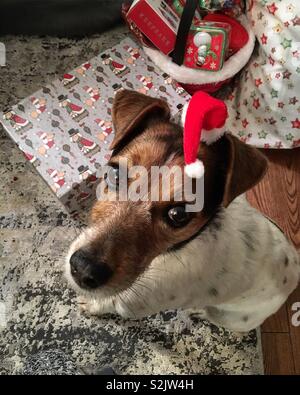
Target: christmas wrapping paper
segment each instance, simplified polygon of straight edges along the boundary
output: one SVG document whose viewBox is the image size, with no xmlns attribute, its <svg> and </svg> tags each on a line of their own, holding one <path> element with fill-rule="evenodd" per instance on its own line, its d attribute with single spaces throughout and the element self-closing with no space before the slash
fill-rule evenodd
<svg viewBox="0 0 300 395">
<path fill-rule="evenodd" d="M 34 166 L 52 190 L 73 215 L 77 215 L 89 207 L 95 196 L 97 181 L 97 172 L 110 158 L 109 146 L 113 138 L 113 130 L 111 118 L 111 109 L 115 94 L 121 89 L 133 89 L 142 93 L 167 100 L 174 117 L 188 99 L 188 95 L 180 85 L 166 74 L 162 75 L 142 50 L 130 38 L 126 38 L 118 45 L 104 52 L 89 61 L 82 64 L 72 71 L 64 74 L 61 78 L 44 87 L 19 103 L 0 114 L 0 119 L 3 126 L 22 151 L 26 157 Z"/>
</svg>

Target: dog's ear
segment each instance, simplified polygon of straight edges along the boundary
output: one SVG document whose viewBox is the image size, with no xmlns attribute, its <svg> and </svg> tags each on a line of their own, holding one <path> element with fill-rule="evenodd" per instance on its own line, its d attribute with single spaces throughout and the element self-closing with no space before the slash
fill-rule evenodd
<svg viewBox="0 0 300 395">
<path fill-rule="evenodd" d="M 141 131 L 142 124 L 149 116 L 158 117 L 167 120 L 170 118 L 170 110 L 168 105 L 165 101 L 142 94 L 135 91 L 123 90 L 117 93 L 114 100 L 112 112 L 112 118 L 115 134 L 114 139 L 110 147 L 113 150 L 118 149 L 120 145 L 125 146 L 128 141 Z"/>
<path fill-rule="evenodd" d="M 227 133 L 224 137 L 227 141 L 227 151 L 228 155 L 227 160 L 227 166 L 223 199 L 223 205 L 226 207 L 238 196 L 254 186 L 259 182 L 266 172 L 268 163 L 266 157 L 258 150 L 242 142 L 237 138 Z"/>
</svg>

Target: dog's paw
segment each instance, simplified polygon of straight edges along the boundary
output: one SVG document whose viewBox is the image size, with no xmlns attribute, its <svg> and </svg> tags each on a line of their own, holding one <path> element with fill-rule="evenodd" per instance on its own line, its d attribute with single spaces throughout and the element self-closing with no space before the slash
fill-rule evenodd
<svg viewBox="0 0 300 395">
<path fill-rule="evenodd" d="M 98 316 L 109 313 L 114 313 L 115 311 L 114 304 L 113 300 L 106 301 L 106 300 L 102 301 L 98 301 L 94 299 L 88 298 L 84 296 L 79 296 L 77 302 L 79 309 L 81 313 L 87 316 Z"/>
</svg>

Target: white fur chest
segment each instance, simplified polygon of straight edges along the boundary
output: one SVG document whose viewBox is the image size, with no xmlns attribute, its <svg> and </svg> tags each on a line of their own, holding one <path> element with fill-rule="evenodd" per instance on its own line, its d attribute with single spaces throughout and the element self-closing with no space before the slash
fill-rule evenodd
<svg viewBox="0 0 300 395">
<path fill-rule="evenodd" d="M 298 254 L 278 228 L 249 205 L 242 196 L 234 202 L 227 209 L 222 211 L 200 235 L 181 249 L 159 257 L 153 261 L 146 273 L 134 284 L 134 288 L 142 296 L 134 311 L 139 311 L 138 316 L 144 315 L 143 300 L 147 302 L 147 311 L 154 313 L 161 310 L 181 307 L 212 310 L 212 308 L 226 310 L 232 314 L 240 312 L 243 317 L 252 317 L 253 325 L 248 322 L 244 325 L 256 326 L 268 316 L 276 311 L 298 284 L 300 270 Z M 248 330 L 241 326 L 237 330 Z M 212 317 L 208 318 L 213 321 Z"/>
</svg>

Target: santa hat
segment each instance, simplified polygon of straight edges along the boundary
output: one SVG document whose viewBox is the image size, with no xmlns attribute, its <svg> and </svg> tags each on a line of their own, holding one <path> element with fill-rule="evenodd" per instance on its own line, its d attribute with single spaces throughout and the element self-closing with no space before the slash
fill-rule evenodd
<svg viewBox="0 0 300 395">
<path fill-rule="evenodd" d="M 105 121 L 101 119 L 97 118 L 96 120 L 95 118 L 95 123 L 99 126 L 101 126 L 99 127 L 105 126 Z"/>
<path fill-rule="evenodd" d="M 93 89 L 93 88 L 88 86 L 84 86 L 83 89 L 88 93 L 92 91 Z"/>
<path fill-rule="evenodd" d="M 134 50 L 134 48 L 128 45 L 126 45 L 125 44 L 124 49 L 130 53 L 132 53 Z"/>
<path fill-rule="evenodd" d="M 31 163 L 35 161 L 37 159 L 34 157 L 35 156 L 29 153 L 24 152 L 24 154 L 27 160 L 29 160 Z"/>
<path fill-rule="evenodd" d="M 33 105 L 38 104 L 39 100 L 37 98 L 33 97 L 29 100 L 31 100 L 32 104 L 35 104 Z"/>
<path fill-rule="evenodd" d="M 63 79 L 69 81 L 74 79 L 76 77 L 74 75 L 67 73 L 63 75 Z"/>
<path fill-rule="evenodd" d="M 204 92 L 198 91 L 193 96 L 189 102 L 184 107 L 182 113 L 182 123 L 184 127 L 184 149 L 185 173 L 192 178 L 201 178 L 204 173 L 204 167 L 202 162 L 197 158 L 200 141 L 202 141 L 209 145 L 219 139 L 225 133 L 225 122 L 228 115 L 226 106 L 224 102 L 215 98 Z"/>
<path fill-rule="evenodd" d="M 41 132 L 37 132 L 37 135 L 42 139 L 48 138 L 47 137 L 47 133 L 45 132 L 39 131 Z"/>
<path fill-rule="evenodd" d="M 82 67 L 86 70 L 88 70 L 91 66 L 92 65 L 88 62 L 87 62 L 83 64 L 82 63 Z"/>
<path fill-rule="evenodd" d="M 57 170 L 55 170 L 51 168 L 47 170 L 47 172 L 50 176 L 52 178 L 56 177 L 58 174 Z"/>
</svg>

